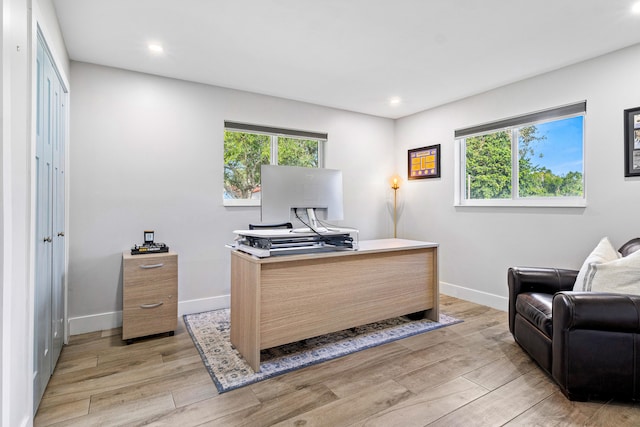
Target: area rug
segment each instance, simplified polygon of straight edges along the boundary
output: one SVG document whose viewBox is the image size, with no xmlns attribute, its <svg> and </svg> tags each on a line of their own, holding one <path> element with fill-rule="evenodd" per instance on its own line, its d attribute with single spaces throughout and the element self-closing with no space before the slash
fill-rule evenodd
<svg viewBox="0 0 640 427">
<path fill-rule="evenodd" d="M 255 373 L 230 342 L 230 309 L 223 309 L 195 314 L 183 315 L 185 324 L 219 393 L 222 393 L 302 368 L 340 357 L 355 352 L 460 322 L 461 320 L 442 314 L 438 322 L 425 319 L 413 321 L 403 316 L 288 344 L 261 351 L 261 359 L 260 372 Z"/>
</svg>

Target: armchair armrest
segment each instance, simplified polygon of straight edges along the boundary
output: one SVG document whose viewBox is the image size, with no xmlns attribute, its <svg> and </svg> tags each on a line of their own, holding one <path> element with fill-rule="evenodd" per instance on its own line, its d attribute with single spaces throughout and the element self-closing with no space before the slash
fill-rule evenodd
<svg viewBox="0 0 640 427">
<path fill-rule="evenodd" d="M 640 296 L 611 293 L 587 292 L 559 292 L 554 296 L 553 305 L 553 315 L 554 333 L 564 334 L 572 330 L 598 330 L 603 331 L 640 333 Z"/>
<path fill-rule="evenodd" d="M 638 396 L 636 365 L 640 362 L 638 352 L 638 335 L 640 331 L 640 296 L 606 293 L 576 292 L 560 292 L 555 295 L 553 301 L 553 333 L 552 342 L 553 360 L 552 375 L 564 393 L 571 398 L 583 399 L 590 395 L 599 393 L 615 395 Z"/>
<path fill-rule="evenodd" d="M 565 269 L 537 267 L 510 267 L 508 271 L 509 303 L 509 328 L 513 334 L 515 319 L 515 304 L 517 296 L 523 292 L 538 292 L 550 294 L 554 294 L 561 291 L 572 290 L 578 273 L 578 271 Z"/>
</svg>

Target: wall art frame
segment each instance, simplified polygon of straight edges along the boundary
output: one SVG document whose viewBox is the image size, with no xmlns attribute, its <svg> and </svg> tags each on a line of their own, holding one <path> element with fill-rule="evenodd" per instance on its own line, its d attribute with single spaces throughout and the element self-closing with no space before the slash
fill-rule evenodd
<svg viewBox="0 0 640 427">
<path fill-rule="evenodd" d="M 625 177 L 640 176 L 640 107 L 624 110 L 624 124 L 625 164 Z"/>
<path fill-rule="evenodd" d="M 440 178 L 441 174 L 441 145 L 439 144 L 408 150 L 408 179 L 410 180 L 432 178 Z"/>
</svg>

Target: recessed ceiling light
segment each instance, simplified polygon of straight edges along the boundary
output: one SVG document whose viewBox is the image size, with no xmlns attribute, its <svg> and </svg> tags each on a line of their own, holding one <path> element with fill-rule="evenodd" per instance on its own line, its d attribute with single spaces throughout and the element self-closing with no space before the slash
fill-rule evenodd
<svg viewBox="0 0 640 427">
<path fill-rule="evenodd" d="M 393 97 L 389 99 L 389 103 L 391 106 L 395 106 L 399 105 L 402 101 L 400 97 Z"/>
<path fill-rule="evenodd" d="M 640 14 L 640 1 L 633 4 L 631 9 L 632 13 L 636 14 Z"/>
<path fill-rule="evenodd" d="M 149 44 L 148 47 L 149 50 L 154 53 L 161 53 L 163 52 L 163 48 L 161 45 L 157 44 Z"/>
</svg>

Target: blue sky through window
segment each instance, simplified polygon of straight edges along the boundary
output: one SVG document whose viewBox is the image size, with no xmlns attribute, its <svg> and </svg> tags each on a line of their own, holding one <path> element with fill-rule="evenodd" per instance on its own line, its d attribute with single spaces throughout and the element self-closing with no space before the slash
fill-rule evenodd
<svg viewBox="0 0 640 427">
<path fill-rule="evenodd" d="M 552 171 L 555 175 L 563 176 L 570 172 L 583 172 L 583 115 L 535 125 L 539 135 L 545 135 L 546 139 L 533 145 L 535 154 L 531 161 L 537 165 L 545 167 Z M 540 158 L 539 154 L 544 154 Z"/>
</svg>

